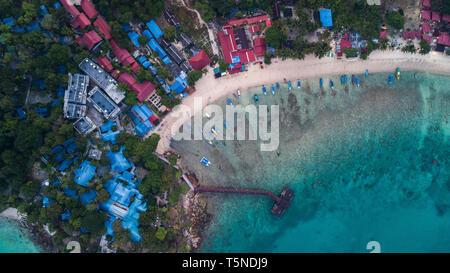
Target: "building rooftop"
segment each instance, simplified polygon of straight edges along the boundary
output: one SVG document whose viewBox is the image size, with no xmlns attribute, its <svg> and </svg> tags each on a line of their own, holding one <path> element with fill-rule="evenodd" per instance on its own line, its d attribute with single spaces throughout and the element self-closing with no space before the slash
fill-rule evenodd
<svg viewBox="0 0 450 273">
<path fill-rule="evenodd" d="M 95 87 L 89 92 L 88 101 L 93 104 L 94 108 L 105 116 L 106 120 L 107 119 L 117 116 L 120 111 L 120 108 L 105 94 L 97 87 Z"/>
<path fill-rule="evenodd" d="M 320 14 L 320 20 L 322 24 L 322 27 L 331 27 L 333 25 L 332 20 L 332 14 L 330 9 L 321 9 L 319 10 Z"/>
<path fill-rule="evenodd" d="M 81 117 L 86 113 L 86 109 L 87 87 L 89 83 L 89 79 L 87 76 L 79 74 L 73 74 L 69 73 L 68 87 L 64 95 L 64 105 L 63 107 L 64 117 L 69 119 L 73 119 Z"/>
<path fill-rule="evenodd" d="M 106 37 L 104 38 L 108 40 L 112 37 L 110 33 L 111 29 L 109 25 L 107 23 L 102 17 L 99 17 L 95 20 L 94 25 L 100 32 L 101 33 Z"/>
<path fill-rule="evenodd" d="M 81 6 L 83 10 L 88 17 L 92 19 L 94 17 L 98 15 L 98 11 L 96 10 L 94 6 L 90 1 L 91 0 L 81 0 Z"/>
<path fill-rule="evenodd" d="M 201 70 L 205 67 L 211 63 L 211 61 L 210 59 L 204 51 L 205 50 L 201 50 L 201 51 L 191 58 L 189 59 L 189 63 L 195 71 L 196 70 Z"/>
<path fill-rule="evenodd" d="M 161 30 L 154 20 L 152 20 L 146 23 L 146 24 L 150 31 L 156 39 L 157 39 L 164 35 L 163 34 L 162 30 Z"/>
<path fill-rule="evenodd" d="M 84 45 L 86 46 L 88 50 L 92 50 L 93 47 L 101 41 L 102 41 L 102 39 L 97 33 L 95 30 L 91 30 L 83 35 L 80 39 L 80 37 L 76 38 L 79 45 Z"/>
<path fill-rule="evenodd" d="M 116 80 L 101 67 L 99 65 L 88 58 L 86 58 L 79 64 L 79 68 L 89 76 L 91 80 L 107 93 L 108 96 L 116 103 L 120 103 L 125 97 L 125 92 L 121 91 L 117 89 L 117 84 Z"/>
<path fill-rule="evenodd" d="M 96 126 L 90 118 L 86 116 L 82 117 L 81 117 L 75 122 L 74 122 L 73 126 L 77 132 L 81 134 L 86 135 L 93 131 L 96 127 Z"/>
<path fill-rule="evenodd" d="M 106 56 L 102 56 L 96 59 L 97 63 L 107 72 L 110 72 L 113 68 L 112 64 Z"/>
</svg>

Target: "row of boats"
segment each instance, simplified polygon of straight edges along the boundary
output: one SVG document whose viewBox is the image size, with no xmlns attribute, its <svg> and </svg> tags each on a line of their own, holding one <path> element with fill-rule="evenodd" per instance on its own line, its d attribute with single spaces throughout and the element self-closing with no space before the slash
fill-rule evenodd
<svg viewBox="0 0 450 273">
<path fill-rule="evenodd" d="M 359 87 L 361 82 L 360 78 L 359 78 L 354 75 L 351 76 L 351 81 L 353 85 Z M 275 95 L 275 91 L 280 90 L 280 85 L 277 81 L 277 83 L 271 85 L 271 91 L 273 95 Z M 342 85 L 346 84 L 348 80 L 347 75 L 342 75 L 341 78 L 341 83 Z M 400 68 L 396 68 L 395 73 L 395 77 L 397 78 L 397 81 L 400 77 Z M 393 74 L 389 74 L 389 84 L 392 84 L 394 76 Z M 263 84 L 262 89 L 264 95 L 267 95 L 267 89 L 265 85 L 264 86 Z M 334 84 L 333 80 L 330 80 L 330 88 L 334 90 Z M 288 89 L 292 91 L 292 83 L 290 80 L 288 83 Z M 254 98 L 255 102 L 258 102 L 259 98 L 257 94 L 254 94 Z M 324 83 L 322 78 L 319 79 L 320 85 L 322 89 Z M 239 98 L 240 96 L 240 90 L 237 90 L 237 91 L 234 95 Z M 299 79 L 297 82 L 297 88 L 301 88 L 301 82 Z M 227 97 L 227 103 L 232 106 L 232 102 L 231 99 Z M 365 75 L 366 77 L 370 74 L 366 68 Z"/>
</svg>

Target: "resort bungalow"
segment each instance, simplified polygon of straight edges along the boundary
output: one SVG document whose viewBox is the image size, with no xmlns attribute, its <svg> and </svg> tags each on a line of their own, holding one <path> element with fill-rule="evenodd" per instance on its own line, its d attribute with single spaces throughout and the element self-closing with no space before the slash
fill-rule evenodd
<svg viewBox="0 0 450 273">
<path fill-rule="evenodd" d="M 81 0 L 81 7 L 87 16 L 91 19 L 98 15 L 98 11 L 97 11 L 92 3 L 88 0 Z"/>
<path fill-rule="evenodd" d="M 130 90 L 136 93 L 136 97 L 140 102 L 147 100 L 154 91 L 156 89 L 150 81 L 145 81 L 141 83 L 138 83 L 134 77 L 130 74 L 126 72 L 120 74 L 118 81 L 122 83 L 125 83 Z"/>
<path fill-rule="evenodd" d="M 321 9 L 319 10 L 320 16 L 320 20 L 322 24 L 322 27 L 332 27 L 333 23 L 332 22 L 332 14 L 330 9 Z"/>
<path fill-rule="evenodd" d="M 84 45 L 90 51 L 99 43 L 103 40 L 102 39 L 97 33 L 95 30 L 91 30 L 83 35 L 81 38 L 79 37 L 76 38 L 77 42 L 80 46 Z"/>
<path fill-rule="evenodd" d="M 71 23 L 74 28 L 80 27 L 80 28 L 84 29 L 91 24 L 90 20 L 88 18 L 85 14 L 80 12 L 75 6 L 72 1 L 68 0 L 60 0 L 60 2 L 64 7 L 66 11 L 70 14 L 71 19 Z"/>
<path fill-rule="evenodd" d="M 159 124 L 159 118 L 144 104 L 141 106 L 137 105 L 133 106 L 131 110 L 127 113 L 135 125 L 135 129 L 134 129 L 137 134 L 142 137 L 146 135 L 152 129 Z"/>
<path fill-rule="evenodd" d="M 196 70 L 200 71 L 212 62 L 211 61 L 210 59 L 204 51 L 205 50 L 202 50 L 189 59 L 189 63 L 194 70 Z"/>
<path fill-rule="evenodd" d="M 108 40 L 112 38 L 111 34 L 110 33 L 111 29 L 110 27 L 102 17 L 98 17 L 94 22 L 94 26 L 98 29 L 99 32 L 103 34 L 106 40 Z"/>
</svg>

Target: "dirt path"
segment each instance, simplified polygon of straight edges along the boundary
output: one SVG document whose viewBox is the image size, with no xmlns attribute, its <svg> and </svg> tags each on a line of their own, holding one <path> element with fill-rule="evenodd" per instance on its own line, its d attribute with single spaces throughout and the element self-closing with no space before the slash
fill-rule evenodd
<svg viewBox="0 0 450 273">
<path fill-rule="evenodd" d="M 193 9 L 186 5 L 185 0 L 179 0 L 184 7 L 191 11 L 195 12 L 201 24 L 205 26 L 207 28 L 210 41 L 212 49 L 214 55 L 219 55 L 219 51 L 215 37 L 213 30 L 212 30 L 206 22 L 202 19 L 200 14 L 197 10 Z"/>
</svg>

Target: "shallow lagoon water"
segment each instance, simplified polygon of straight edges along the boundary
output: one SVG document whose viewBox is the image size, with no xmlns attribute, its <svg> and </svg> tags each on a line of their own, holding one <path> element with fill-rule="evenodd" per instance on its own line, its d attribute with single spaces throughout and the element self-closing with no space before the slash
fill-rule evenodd
<svg viewBox="0 0 450 273">
<path fill-rule="evenodd" d="M 39 253 L 39 250 L 30 239 L 30 235 L 28 231 L 21 227 L 17 222 L 9 220 L 5 218 L 0 217 L 0 253 Z"/>
<path fill-rule="evenodd" d="M 278 195 L 285 186 L 292 189 L 295 195 L 290 208 L 279 218 L 271 214 L 272 200 L 261 196 L 204 194 L 213 217 L 205 232 L 201 252 L 370 252 L 366 248 L 368 241 L 379 241 L 382 252 L 450 252 L 450 167 L 450 141 L 450 77 L 418 73 L 418 80 L 412 73 L 402 73 L 400 80 L 388 85 L 388 74 L 359 75 L 361 86 L 341 85 L 340 78 L 334 77 L 334 91 L 329 88 L 329 78 L 323 78 L 324 87 L 320 88 L 318 79 L 302 80 L 302 87 L 298 90 L 296 81 L 289 92 L 286 84 L 273 96 L 268 85 L 265 97 L 260 86 L 242 94 L 240 99 L 230 96 L 234 103 L 248 104 L 253 103 L 253 94 L 258 93 L 260 104 L 280 104 L 280 145 L 278 151 L 261 153 L 258 141 L 214 141 L 213 146 L 203 141 L 174 141 L 172 145 L 185 159 L 183 163 L 184 170 L 194 172 L 202 185 L 271 190 Z M 212 163 L 212 167 L 205 167 L 198 162 L 205 155 Z M 216 102 L 225 105 L 225 98 Z"/>
</svg>

